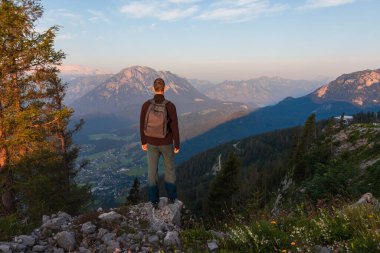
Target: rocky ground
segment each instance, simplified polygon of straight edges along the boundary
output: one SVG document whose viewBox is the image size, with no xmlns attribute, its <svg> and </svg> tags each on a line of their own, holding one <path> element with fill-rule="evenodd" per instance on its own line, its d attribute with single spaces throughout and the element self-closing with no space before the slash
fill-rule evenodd
<svg viewBox="0 0 380 253">
<path fill-rule="evenodd" d="M 168 204 L 167 198 L 160 198 L 159 209 L 154 209 L 151 203 L 142 203 L 134 206 L 122 207 L 105 212 L 101 208 L 97 212 L 73 217 L 68 214 L 63 212 L 59 212 L 50 216 L 43 216 L 41 226 L 33 231 L 30 235 L 22 235 L 15 237 L 13 242 L 0 242 L 0 252 L 8 253 L 11 252 L 46 252 L 53 253 L 76 252 L 80 253 L 101 252 L 107 253 L 116 252 L 180 252 L 181 244 L 179 235 L 181 218 L 182 202 L 178 200 L 173 204 Z"/>
<path fill-rule="evenodd" d="M 0 252 L 8 253 L 35 252 L 58 253 L 70 252 L 77 253 L 124 253 L 137 252 L 141 253 L 196 252 L 185 247 L 185 242 L 181 243 L 181 224 L 184 220 L 182 216 L 184 204 L 178 200 L 173 204 L 168 204 L 168 198 L 161 197 L 158 209 L 154 209 L 151 203 L 141 203 L 137 205 L 125 206 L 105 211 L 100 208 L 97 212 L 89 213 L 73 217 L 66 213 L 59 212 L 50 216 L 43 215 L 41 226 L 28 235 L 22 235 L 14 237 L 12 242 L 0 242 Z M 231 237 L 231 234 L 208 230 L 214 239 L 203 242 L 199 241 L 204 252 L 218 252 L 219 248 L 218 243 Z M 364 205 L 372 205 L 376 211 L 380 211 L 380 202 L 371 193 L 367 193 L 351 206 Z M 315 245 L 315 253 L 330 253 L 335 252 L 327 246 Z"/>
</svg>

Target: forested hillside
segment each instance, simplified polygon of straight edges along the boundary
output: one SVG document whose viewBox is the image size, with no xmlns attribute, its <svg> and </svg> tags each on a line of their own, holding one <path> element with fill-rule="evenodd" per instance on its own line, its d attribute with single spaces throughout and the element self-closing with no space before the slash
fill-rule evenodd
<svg viewBox="0 0 380 253">
<path fill-rule="evenodd" d="M 346 200 L 356 198 L 366 192 L 372 192 L 376 195 L 380 194 L 378 169 L 380 158 L 379 148 L 380 142 L 380 127 L 375 113 L 360 113 L 353 116 L 353 121 L 343 123 L 343 119 L 332 119 L 315 122 L 315 115 L 310 116 L 305 123 L 304 127 L 291 128 L 263 134 L 224 144 L 195 156 L 178 167 L 178 179 L 179 195 L 186 205 L 202 216 L 207 213 L 209 207 L 208 200 L 210 186 L 217 178 L 224 165 L 228 160 L 228 154 L 233 153 L 238 161 L 239 172 L 237 176 L 238 188 L 234 196 L 227 196 L 227 200 L 232 198 L 237 206 L 246 209 L 247 204 L 258 210 L 264 209 L 271 210 L 277 197 L 281 193 L 281 198 L 290 197 L 285 202 L 291 205 L 306 200 L 313 204 L 321 200 L 328 200 L 336 197 Z M 223 187 L 228 187 L 233 178 L 227 178 Z M 279 213 L 278 205 L 275 211 Z M 277 200 L 279 206 L 281 201 Z"/>
</svg>

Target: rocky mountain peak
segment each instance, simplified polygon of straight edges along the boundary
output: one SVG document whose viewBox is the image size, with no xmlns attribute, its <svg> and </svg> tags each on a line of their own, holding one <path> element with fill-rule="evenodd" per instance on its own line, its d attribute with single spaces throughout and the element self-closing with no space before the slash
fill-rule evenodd
<svg viewBox="0 0 380 253">
<path fill-rule="evenodd" d="M 375 106 L 380 104 L 380 69 L 375 70 L 365 70 L 339 76 L 337 79 L 321 87 L 315 91 L 312 95 L 315 100 L 320 102 L 331 101 L 343 101 L 351 103 L 362 107 Z"/>
<path fill-rule="evenodd" d="M 153 69 L 145 66 L 140 66 L 136 65 L 124 69 L 119 72 L 119 74 L 123 75 L 124 77 L 128 79 L 135 78 L 141 79 L 142 76 L 156 73 L 157 72 Z"/>
</svg>

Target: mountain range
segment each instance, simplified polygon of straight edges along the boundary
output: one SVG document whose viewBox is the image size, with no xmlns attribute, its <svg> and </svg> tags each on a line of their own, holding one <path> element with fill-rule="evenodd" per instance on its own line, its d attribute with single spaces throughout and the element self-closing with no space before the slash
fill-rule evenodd
<svg viewBox="0 0 380 253">
<path fill-rule="evenodd" d="M 139 115 L 142 103 L 147 100 L 153 97 L 154 93 L 152 89 L 153 81 L 158 77 L 162 77 L 169 88 L 165 93 L 166 99 L 172 101 L 176 106 L 180 124 L 181 135 L 184 140 L 192 137 L 228 120 L 247 114 L 253 107 L 246 104 L 237 102 L 225 102 L 210 98 L 206 96 L 193 87 L 186 79 L 178 76 L 168 71 L 157 71 L 151 68 L 142 66 L 132 66 L 121 71 L 115 75 L 93 78 L 92 89 L 69 104 L 74 108 L 76 117 L 90 118 L 99 117 L 102 115 L 114 115 L 130 121 L 132 125 L 136 126 L 139 121 Z M 87 82 L 91 81 L 88 76 L 79 80 L 75 80 L 74 85 L 69 90 L 78 86 L 76 84 L 82 82 L 84 86 L 90 88 Z"/>
<path fill-rule="evenodd" d="M 74 75 L 62 74 L 61 78 L 63 82 L 67 83 L 67 89 L 65 98 L 65 102 L 66 104 L 70 104 L 75 100 L 81 97 L 89 92 L 112 76 L 111 74 L 84 75 Z"/>
<path fill-rule="evenodd" d="M 232 101 L 257 104 L 261 107 L 274 104 L 289 96 L 298 97 L 309 93 L 321 86 L 321 81 L 293 80 L 277 77 L 267 77 L 263 76 L 258 78 L 240 81 L 225 81 L 219 84 L 211 86 L 207 84 L 204 90 L 204 93 L 211 98 L 227 101 Z"/>
<path fill-rule="evenodd" d="M 339 116 L 343 113 L 350 114 L 365 110 L 377 110 L 380 106 L 380 94 L 379 89 L 380 85 L 379 70 L 365 70 L 348 74 L 344 74 L 328 84 L 303 97 L 296 98 L 288 97 L 283 100 L 276 105 L 264 107 L 254 111 L 247 115 L 227 122 L 216 127 L 184 143 L 181 154 L 177 157 L 177 161 L 184 161 L 196 154 L 215 146 L 232 140 L 236 140 L 253 135 L 273 130 L 278 129 L 301 125 L 308 116 L 315 112 L 318 119 L 328 118 L 334 116 Z"/>
</svg>

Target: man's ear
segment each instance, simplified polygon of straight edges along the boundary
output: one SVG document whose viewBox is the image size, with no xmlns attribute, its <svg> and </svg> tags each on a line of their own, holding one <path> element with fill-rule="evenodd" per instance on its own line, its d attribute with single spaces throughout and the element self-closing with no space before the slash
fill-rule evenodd
<svg viewBox="0 0 380 253">
<path fill-rule="evenodd" d="M 154 93 L 155 91 L 154 86 L 151 87 L 151 88 Z"/>
<path fill-rule="evenodd" d="M 169 90 L 171 88 L 169 87 L 171 86 L 165 85 L 164 90 L 165 91 Z"/>
</svg>

